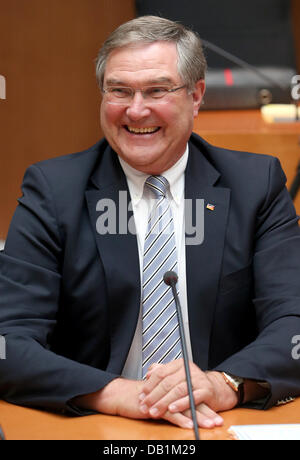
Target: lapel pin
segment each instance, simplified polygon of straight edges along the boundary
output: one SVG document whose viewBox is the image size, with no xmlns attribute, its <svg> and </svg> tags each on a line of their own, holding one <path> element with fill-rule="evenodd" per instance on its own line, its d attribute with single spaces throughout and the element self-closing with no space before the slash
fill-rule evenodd
<svg viewBox="0 0 300 460">
<path fill-rule="evenodd" d="M 216 210 L 215 209 L 215 205 L 211 204 L 207 204 L 206 208 L 212 211 Z"/>
</svg>

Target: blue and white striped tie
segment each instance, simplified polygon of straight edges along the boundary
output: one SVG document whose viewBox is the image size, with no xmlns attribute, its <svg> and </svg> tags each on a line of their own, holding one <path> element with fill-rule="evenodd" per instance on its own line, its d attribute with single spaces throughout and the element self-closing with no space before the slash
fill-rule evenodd
<svg viewBox="0 0 300 460">
<path fill-rule="evenodd" d="M 156 202 L 150 215 L 145 239 L 143 267 L 143 337 L 142 360 L 142 375 L 144 379 L 149 366 L 154 363 L 166 363 L 178 359 L 181 355 L 181 346 L 176 308 L 171 288 L 164 283 L 163 276 L 166 271 L 172 270 L 177 271 L 177 257 L 172 214 L 169 201 L 166 196 L 166 192 L 169 185 L 167 180 L 162 176 L 150 176 L 145 183 L 155 196 Z"/>
</svg>

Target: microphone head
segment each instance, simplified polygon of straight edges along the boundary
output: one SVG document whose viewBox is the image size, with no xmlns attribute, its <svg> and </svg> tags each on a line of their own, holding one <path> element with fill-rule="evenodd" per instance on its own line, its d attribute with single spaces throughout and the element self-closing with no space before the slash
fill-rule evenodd
<svg viewBox="0 0 300 460">
<path fill-rule="evenodd" d="M 178 279 L 178 275 L 173 271 L 168 271 L 164 274 L 163 279 L 165 283 L 166 284 L 170 286 L 174 283 L 175 284 L 176 284 Z"/>
</svg>

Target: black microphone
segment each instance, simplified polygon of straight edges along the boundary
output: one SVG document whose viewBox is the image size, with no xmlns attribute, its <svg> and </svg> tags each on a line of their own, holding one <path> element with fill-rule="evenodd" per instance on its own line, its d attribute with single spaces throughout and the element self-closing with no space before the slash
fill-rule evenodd
<svg viewBox="0 0 300 460">
<path fill-rule="evenodd" d="M 195 438 L 196 440 L 200 440 L 196 415 L 195 401 L 194 400 L 190 373 L 188 359 L 185 335 L 184 331 L 182 315 L 180 302 L 177 293 L 176 289 L 176 285 L 178 278 L 177 274 L 173 271 L 169 271 L 164 274 L 163 279 L 166 284 L 171 287 L 175 302 L 177 313 L 181 343 L 185 369 L 189 398 L 190 402 L 190 406 L 194 428 Z"/>
</svg>

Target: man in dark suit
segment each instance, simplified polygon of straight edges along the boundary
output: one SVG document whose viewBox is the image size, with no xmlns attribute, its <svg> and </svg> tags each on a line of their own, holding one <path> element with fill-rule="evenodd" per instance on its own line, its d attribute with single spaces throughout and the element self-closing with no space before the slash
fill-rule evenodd
<svg viewBox="0 0 300 460">
<path fill-rule="evenodd" d="M 199 37 L 182 26 L 162 18 L 142 17 L 120 26 L 105 42 L 98 57 L 97 74 L 103 96 L 100 121 L 106 138 L 87 151 L 38 163 L 30 167 L 24 176 L 23 193 L 11 224 L 4 251 L 0 258 L 0 284 L 1 288 L 0 331 L 6 342 L 6 359 L 0 361 L 0 395 L 12 403 L 85 414 L 96 411 L 136 418 L 161 418 L 183 427 L 192 427 L 182 359 L 159 359 L 151 364 L 143 381 L 142 376 L 143 320 L 143 252 L 149 207 L 152 202 L 145 186 L 149 176 L 168 181 L 169 188 L 163 198 L 170 203 L 175 238 L 180 291 L 199 427 L 212 427 L 223 423 L 218 413 L 244 403 L 266 409 L 281 400 L 300 394 L 299 362 L 292 357 L 292 340 L 300 331 L 300 237 L 297 217 L 285 186 L 285 177 L 276 158 L 215 148 L 192 132 L 194 118 L 198 113 L 204 92 L 205 61 Z"/>
</svg>

